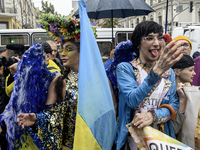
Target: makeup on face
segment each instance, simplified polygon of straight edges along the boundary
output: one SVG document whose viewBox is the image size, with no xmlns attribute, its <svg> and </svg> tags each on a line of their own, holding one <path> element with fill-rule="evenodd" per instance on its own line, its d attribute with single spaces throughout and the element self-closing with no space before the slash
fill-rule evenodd
<svg viewBox="0 0 200 150">
<path fill-rule="evenodd" d="M 71 58 L 71 52 L 75 50 L 76 48 L 71 44 L 73 43 L 70 43 L 64 47 L 64 50 L 62 49 L 60 49 L 60 53 L 64 52 L 63 51 Z"/>
</svg>

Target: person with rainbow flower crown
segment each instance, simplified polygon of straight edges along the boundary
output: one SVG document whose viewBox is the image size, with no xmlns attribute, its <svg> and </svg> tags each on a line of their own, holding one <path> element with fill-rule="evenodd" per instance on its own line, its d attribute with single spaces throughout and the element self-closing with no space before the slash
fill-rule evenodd
<svg viewBox="0 0 200 150">
<path fill-rule="evenodd" d="M 80 23 L 67 17 L 53 15 L 47 14 L 43 14 L 40 18 L 40 23 L 42 28 L 46 29 L 47 31 L 55 40 L 61 44 L 60 52 L 63 63 L 65 70 L 63 76 L 58 76 L 53 79 L 48 89 L 48 93 L 46 103 L 44 108 L 41 112 L 37 113 L 19 113 L 17 120 L 18 124 L 23 128 L 30 127 L 30 134 L 34 142 L 39 149 L 73 149 L 73 144 L 75 128 L 76 113 L 77 109 L 78 93 L 78 77 L 79 67 L 80 39 Z M 94 34 L 96 34 L 96 30 L 94 28 Z"/>
</svg>

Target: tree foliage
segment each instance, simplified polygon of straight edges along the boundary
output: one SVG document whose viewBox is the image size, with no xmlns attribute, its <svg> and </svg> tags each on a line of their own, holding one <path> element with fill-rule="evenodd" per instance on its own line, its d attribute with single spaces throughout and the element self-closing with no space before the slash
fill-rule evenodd
<svg viewBox="0 0 200 150">
<path fill-rule="evenodd" d="M 101 25 L 102 28 L 112 28 L 112 22 L 111 18 L 108 18 L 104 19 L 103 23 Z M 118 21 L 118 18 L 113 18 L 113 27 L 114 29 L 117 25 L 119 28 L 120 25 Z"/>
<path fill-rule="evenodd" d="M 42 5 L 42 11 L 39 12 L 42 13 L 46 13 L 57 14 L 57 12 L 55 12 L 54 5 L 53 6 L 50 2 L 48 5 L 48 1 L 46 1 L 44 2 L 43 0 L 41 1 Z"/>
</svg>

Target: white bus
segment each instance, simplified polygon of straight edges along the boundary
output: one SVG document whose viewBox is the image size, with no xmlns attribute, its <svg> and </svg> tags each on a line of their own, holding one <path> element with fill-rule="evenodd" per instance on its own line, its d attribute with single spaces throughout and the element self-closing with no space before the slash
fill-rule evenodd
<svg viewBox="0 0 200 150">
<path fill-rule="evenodd" d="M 41 29 L 3 29 L 1 30 L 0 31 L 0 46 L 6 46 L 6 44 L 13 43 L 19 43 L 24 44 L 27 48 L 33 44 L 33 43 L 38 42 L 36 43 L 41 43 L 47 40 L 53 40 L 46 31 L 47 30 Z M 109 58 L 110 51 L 112 50 L 112 29 L 110 28 L 97 28 L 97 40 L 96 38 L 102 57 L 106 59 Z M 133 28 L 114 28 L 113 31 L 114 41 L 115 45 L 120 42 L 123 41 L 129 40 L 133 31 Z"/>
</svg>

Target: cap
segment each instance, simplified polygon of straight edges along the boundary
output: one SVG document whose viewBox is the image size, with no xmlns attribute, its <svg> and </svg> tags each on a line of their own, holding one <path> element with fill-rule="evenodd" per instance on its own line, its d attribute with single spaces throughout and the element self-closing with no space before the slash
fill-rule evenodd
<svg viewBox="0 0 200 150">
<path fill-rule="evenodd" d="M 199 56 L 200 56 L 200 52 L 199 51 L 195 51 L 197 52 L 194 52 L 192 56 L 193 58 L 194 59 Z"/>
<path fill-rule="evenodd" d="M 182 69 L 190 67 L 195 65 L 195 63 L 191 56 L 187 55 L 183 55 L 183 57 L 176 63 L 172 66 L 172 69 L 178 68 L 176 69 Z"/>
<path fill-rule="evenodd" d="M 179 36 L 173 39 L 175 41 L 181 40 L 185 40 L 189 42 L 191 46 L 191 50 L 192 48 L 192 44 L 189 38 L 188 38 L 184 36 Z"/>
</svg>

